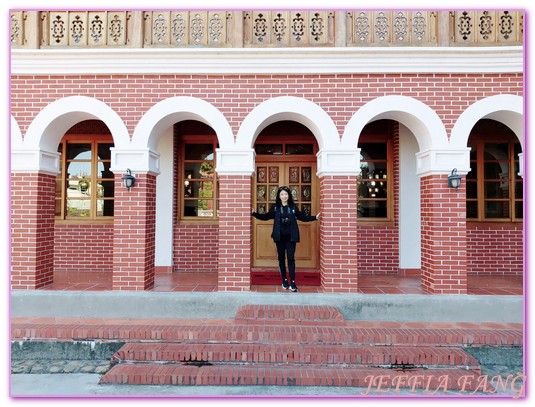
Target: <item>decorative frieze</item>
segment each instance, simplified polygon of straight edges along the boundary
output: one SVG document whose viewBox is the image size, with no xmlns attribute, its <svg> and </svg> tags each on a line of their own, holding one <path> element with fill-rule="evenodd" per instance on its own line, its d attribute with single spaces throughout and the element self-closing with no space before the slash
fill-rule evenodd
<svg viewBox="0 0 535 407">
<path fill-rule="evenodd" d="M 502 10 L 455 11 L 351 10 L 345 12 L 324 10 L 210 11 L 159 10 L 155 11 L 32 11 L 12 10 L 10 14 L 11 34 L 11 47 L 16 48 L 114 47 L 235 47 L 239 48 L 300 47 L 315 47 L 446 46 L 466 45 L 474 46 L 523 45 L 523 12 Z"/>
</svg>

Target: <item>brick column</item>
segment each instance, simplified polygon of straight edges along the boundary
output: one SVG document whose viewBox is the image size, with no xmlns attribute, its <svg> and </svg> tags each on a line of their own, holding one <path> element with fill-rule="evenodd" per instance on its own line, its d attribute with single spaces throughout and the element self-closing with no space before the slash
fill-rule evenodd
<svg viewBox="0 0 535 407">
<path fill-rule="evenodd" d="M 326 176 L 320 178 L 321 207 L 320 228 L 320 258 L 321 280 L 322 286 L 325 292 L 333 292 L 356 293 L 358 288 L 357 251 L 358 244 L 357 237 L 357 189 L 356 176 Z"/>
<path fill-rule="evenodd" d="M 421 199 L 422 285 L 425 291 L 434 294 L 467 294 L 467 259 L 466 216 L 465 183 L 457 190 L 448 187 L 446 175 L 432 175 L 421 178 Z"/>
<path fill-rule="evenodd" d="M 219 248 L 218 271 L 218 291 L 249 291 L 251 282 L 252 246 L 252 222 L 251 211 L 252 203 L 251 186 L 252 180 L 251 176 L 241 175 L 219 175 Z"/>
<path fill-rule="evenodd" d="M 11 173 L 11 283 L 12 289 L 38 289 L 53 283 L 54 230 L 55 204 L 55 176 L 39 173 Z"/>
<path fill-rule="evenodd" d="M 122 180 L 122 173 L 115 173 L 114 231 L 113 242 L 113 290 L 146 290 L 152 288 L 154 284 L 155 238 L 156 179 L 155 174 L 137 174 L 135 185 L 129 192 L 125 187 Z"/>
</svg>

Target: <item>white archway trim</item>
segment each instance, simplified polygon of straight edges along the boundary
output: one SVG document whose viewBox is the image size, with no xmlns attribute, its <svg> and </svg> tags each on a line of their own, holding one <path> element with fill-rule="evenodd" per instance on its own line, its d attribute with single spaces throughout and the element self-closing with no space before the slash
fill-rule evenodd
<svg viewBox="0 0 535 407">
<path fill-rule="evenodd" d="M 434 110 L 422 102 L 411 97 L 396 95 L 390 95 L 375 99 L 367 103 L 358 110 L 349 121 L 345 129 L 341 142 L 342 148 L 355 148 L 358 143 L 358 139 L 365 125 L 370 122 L 382 119 L 389 119 L 398 121 L 407 127 L 416 136 L 420 151 L 447 147 L 448 143 L 447 134 L 444 125 Z"/>
<path fill-rule="evenodd" d="M 375 99 L 367 103 L 358 110 L 349 121 L 342 137 L 341 144 L 343 149 L 354 149 L 365 125 L 373 121 L 384 119 L 396 120 L 410 130 L 414 135 L 418 143 L 419 151 L 416 155 L 416 172 L 418 176 L 447 173 L 451 172 L 452 168 L 457 167 L 460 173 L 469 171 L 469 151 L 466 147 L 462 148 L 452 148 L 449 143 L 444 124 L 434 110 L 419 100 L 410 97 L 397 95 L 390 95 Z M 356 168 L 360 166 L 360 157 Z"/>
<path fill-rule="evenodd" d="M 451 132 L 450 145 L 455 148 L 461 148 L 467 146 L 470 133 L 477 122 L 482 119 L 492 119 L 504 124 L 512 130 L 516 135 L 524 151 L 524 100 L 521 96 L 513 95 L 495 95 L 479 100 L 465 110 L 459 117 L 455 123 Z"/>
<path fill-rule="evenodd" d="M 23 140 L 13 148 L 11 154 L 13 171 L 32 172 L 38 172 L 56 175 L 60 169 L 60 154 L 56 151 L 63 136 L 69 128 L 83 120 L 95 119 L 103 121 L 107 125 L 111 132 L 116 146 L 129 145 L 129 137 L 127 129 L 120 117 L 108 105 L 96 99 L 84 96 L 71 96 L 54 101 L 44 108 L 34 119 L 30 125 Z"/>
<path fill-rule="evenodd" d="M 450 140 L 451 147 L 455 149 L 466 149 L 470 133 L 477 122 L 482 119 L 492 119 L 504 124 L 514 132 L 518 139 L 521 145 L 522 151 L 524 151 L 524 117 L 523 113 L 524 109 L 524 102 L 522 96 L 512 95 L 495 95 L 483 99 L 476 102 L 470 106 L 460 115 L 453 128 Z M 519 153 L 519 175 L 523 177 L 524 165 L 524 155 Z M 469 170 L 469 157 L 468 160 L 468 172 Z"/>
<path fill-rule="evenodd" d="M 17 121 L 11 114 L 10 121 L 10 128 L 11 148 L 14 149 L 18 149 L 22 148 L 23 144 L 22 132 L 21 131 Z"/>
<path fill-rule="evenodd" d="M 130 143 L 129 135 L 127 129 L 119 115 L 105 103 L 96 99 L 84 96 L 73 96 L 64 98 L 51 103 L 47 106 L 37 115 L 28 128 L 24 141 L 25 148 L 40 149 L 47 151 L 55 152 L 63 136 L 68 129 L 77 123 L 84 120 L 94 119 L 103 121 L 109 129 L 113 137 L 115 147 L 120 148 L 127 147 Z"/>
<path fill-rule="evenodd" d="M 187 120 L 195 120 L 204 123 L 213 128 L 216 133 L 219 142 L 220 148 L 225 149 L 233 148 L 234 140 L 232 130 L 225 116 L 213 105 L 201 99 L 192 97 L 173 97 L 161 101 L 150 108 L 143 116 L 136 127 L 134 131 L 130 148 L 135 149 L 144 149 L 148 148 L 152 151 L 157 151 L 157 145 L 162 134 L 164 134 L 165 130 L 177 122 Z"/>
<path fill-rule="evenodd" d="M 320 176 L 330 174 L 343 174 L 354 173 L 355 151 L 343 151 L 340 147 L 339 133 L 330 116 L 317 104 L 307 99 L 290 96 L 282 96 L 264 101 L 248 114 L 240 127 L 236 140 L 236 149 L 240 154 L 227 161 L 236 165 L 240 162 L 240 166 L 245 172 L 254 171 L 254 144 L 261 131 L 272 123 L 285 120 L 295 121 L 307 127 L 313 134 L 317 141 L 319 146 L 317 174 Z M 230 170 L 230 165 L 226 167 Z"/>
<path fill-rule="evenodd" d="M 11 115 L 10 129 L 11 147 L 10 167 L 12 172 L 20 172 L 33 173 L 38 172 L 56 176 L 59 172 L 59 153 L 55 152 L 46 152 L 36 148 L 25 148 L 23 140 L 22 133 L 16 119 Z"/>
<path fill-rule="evenodd" d="M 339 149 L 339 137 L 337 129 L 334 123 L 328 114 L 317 104 L 307 99 L 290 96 L 281 96 L 264 101 L 253 110 L 249 114 L 244 120 L 241 125 L 236 139 L 236 147 L 240 150 L 245 150 L 253 148 L 256 138 L 264 128 L 271 124 L 279 121 L 288 120 L 294 121 L 304 125 L 313 133 L 318 143 L 320 149 L 334 150 Z"/>
<path fill-rule="evenodd" d="M 157 147 L 161 138 L 172 125 L 180 121 L 189 120 L 194 120 L 202 122 L 214 129 L 221 149 L 233 149 L 234 139 L 231 127 L 223 114 L 213 105 L 201 99 L 192 97 L 173 97 L 161 101 L 150 108 L 142 117 L 134 131 L 131 144 L 128 149 L 115 149 L 112 154 L 112 166 L 114 171 L 124 171 L 129 167 L 132 171 L 147 172 L 160 174 L 160 155 Z"/>
<path fill-rule="evenodd" d="M 470 133 L 477 122 L 482 119 L 492 119 L 502 123 L 509 127 L 516 135 L 520 142 L 524 151 L 523 140 L 523 97 L 515 95 L 495 95 L 478 101 L 471 105 L 460 115 L 453 128 L 450 140 L 450 145 L 455 148 L 459 148 L 466 147 Z"/>
</svg>

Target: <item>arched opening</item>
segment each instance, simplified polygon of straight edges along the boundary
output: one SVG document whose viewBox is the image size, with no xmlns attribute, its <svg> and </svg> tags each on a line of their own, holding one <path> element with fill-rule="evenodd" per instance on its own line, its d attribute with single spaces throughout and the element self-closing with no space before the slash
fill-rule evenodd
<svg viewBox="0 0 535 407">
<path fill-rule="evenodd" d="M 253 181 L 253 208 L 260 213 L 266 213 L 275 203 L 277 189 L 281 186 L 288 186 L 298 209 L 306 215 L 315 214 L 319 211 L 319 180 L 316 175 L 317 165 L 318 142 L 309 128 L 302 124 L 291 120 L 282 120 L 273 123 L 261 130 L 254 145 L 256 155 L 255 174 Z M 251 279 L 251 285 L 278 285 L 280 281 L 276 248 L 271 236 L 273 221 L 264 222 L 254 219 L 253 224 L 253 257 Z M 301 242 L 297 244 L 296 257 L 297 280 L 301 289 L 312 290 L 320 286 L 319 259 L 319 227 L 317 222 L 299 223 Z"/>
<path fill-rule="evenodd" d="M 57 149 L 60 154 L 59 174 L 56 176 L 55 199 L 54 262 L 54 284 L 60 285 L 64 282 L 80 287 L 95 284 L 111 284 L 113 249 L 113 224 L 115 185 L 114 174 L 111 170 L 111 150 L 114 146 L 112 134 L 107 125 L 101 120 L 90 119 L 81 121 L 69 128 L 60 140 Z"/>
<path fill-rule="evenodd" d="M 167 187 L 167 194 L 174 190 L 173 198 L 172 218 L 171 222 L 165 222 L 159 227 L 166 227 L 170 224 L 174 225 L 172 232 L 173 237 L 172 258 L 173 271 L 178 272 L 213 273 L 211 277 L 200 273 L 198 283 L 202 284 L 202 278 L 216 278 L 218 265 L 219 195 L 219 183 L 215 169 L 217 164 L 216 150 L 219 146 L 217 135 L 212 127 L 202 122 L 195 120 L 184 120 L 174 124 L 172 128 L 171 149 L 174 166 L 172 170 L 174 183 L 173 188 Z M 166 154 L 163 147 L 161 139 L 159 148 L 162 154 Z M 163 167 L 161 175 L 165 174 Z M 161 198 L 168 202 L 167 198 Z"/>
<path fill-rule="evenodd" d="M 475 123 L 468 138 L 468 145 L 471 149 L 470 154 L 470 171 L 466 177 L 467 259 L 467 272 L 472 275 L 521 275 L 523 271 L 523 236 L 522 225 L 524 214 L 524 180 L 519 174 L 519 154 L 523 151 L 520 142 L 514 131 L 506 125 L 498 121 L 490 119 L 481 119 Z M 500 250 L 496 251 L 498 245 Z"/>
</svg>

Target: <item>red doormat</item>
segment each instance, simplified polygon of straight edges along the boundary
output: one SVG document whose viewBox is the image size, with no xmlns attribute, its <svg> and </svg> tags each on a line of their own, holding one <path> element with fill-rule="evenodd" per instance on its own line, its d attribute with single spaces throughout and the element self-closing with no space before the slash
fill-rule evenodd
<svg viewBox="0 0 535 407">
<path fill-rule="evenodd" d="M 251 285 L 277 285 L 281 284 L 281 279 L 280 272 L 275 270 L 262 270 L 259 269 L 251 271 Z M 296 270 L 296 282 L 298 285 L 309 286 L 321 286 L 321 283 L 319 270 Z"/>
</svg>

